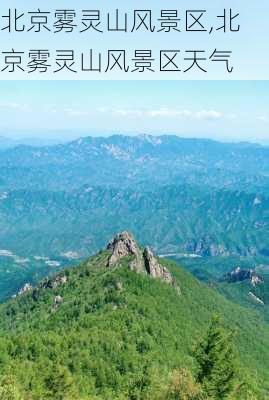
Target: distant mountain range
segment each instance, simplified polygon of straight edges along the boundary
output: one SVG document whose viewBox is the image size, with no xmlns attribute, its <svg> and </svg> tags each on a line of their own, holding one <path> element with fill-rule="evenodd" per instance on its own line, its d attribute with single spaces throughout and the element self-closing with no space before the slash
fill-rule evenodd
<svg viewBox="0 0 269 400">
<path fill-rule="evenodd" d="M 229 256 L 233 255 L 250 256 L 269 256 L 269 239 L 268 235 L 269 217 L 269 197 L 236 191 L 216 190 L 211 192 L 197 187 L 184 185 L 154 186 L 147 189 L 125 188 L 121 189 L 102 187 L 91 187 L 85 186 L 79 190 L 70 191 L 24 190 L 2 192 L 0 203 L 0 215 L 1 223 L 0 240 L 2 247 L 25 256 L 36 254 L 54 256 L 74 250 L 82 257 L 99 249 L 114 232 L 124 229 L 132 229 L 142 243 L 151 244 L 158 253 L 192 253 L 202 256 Z"/>
<path fill-rule="evenodd" d="M 245 143 L 232 144 L 215 142 L 210 140 L 190 139 L 182 139 L 175 136 L 146 136 L 128 137 L 119 135 L 106 138 L 82 138 L 73 142 L 56 146 L 44 147 L 19 146 L 2 152 L 0 162 L 2 174 L 2 187 L 7 189 L 20 188 L 44 188 L 52 190 L 64 190 L 69 191 L 80 187 L 85 184 L 93 185 L 112 186 L 120 188 L 136 185 L 156 185 L 176 183 L 201 184 L 204 188 L 208 186 L 212 187 L 250 191 L 256 190 L 264 191 L 268 188 L 269 176 L 268 160 L 269 156 L 269 147 Z"/>
<path fill-rule="evenodd" d="M 53 146 L 37 146 L 21 145 L 0 150 L 0 175 L 0 277 L 5 277 L 2 281 L 2 291 L 7 289 L 8 281 L 22 285 L 24 276 L 35 275 L 33 271 L 39 271 L 38 276 L 48 273 L 48 259 L 57 262 L 57 269 L 76 258 L 85 257 L 97 251 L 115 232 L 126 229 L 134 232 L 141 243 L 150 245 L 160 254 L 184 254 L 205 257 L 269 257 L 268 231 L 269 221 L 269 147 L 247 143 L 222 143 L 210 140 L 184 139 L 174 136 L 150 136 L 144 135 L 132 137 L 117 135 L 109 137 L 89 137 Z M 63 262 L 62 254 L 74 255 Z M 5 256 L 5 251 L 15 254 L 15 258 Z M 18 272 L 19 282 L 13 276 Z"/>
<path fill-rule="evenodd" d="M 1 136 L 0 134 L 0 150 L 3 150 L 13 148 L 18 146 L 23 145 L 38 147 L 49 146 L 54 145 L 65 142 L 67 141 L 65 140 L 48 138 L 44 137 L 45 138 L 37 137 L 39 138 L 33 137 L 28 137 L 16 138 L 15 136 L 11 138 L 7 136 Z"/>
</svg>

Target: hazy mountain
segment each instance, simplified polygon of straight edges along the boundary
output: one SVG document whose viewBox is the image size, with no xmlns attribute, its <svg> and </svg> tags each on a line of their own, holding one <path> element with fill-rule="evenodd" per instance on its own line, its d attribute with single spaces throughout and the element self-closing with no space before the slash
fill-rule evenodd
<svg viewBox="0 0 269 400">
<path fill-rule="evenodd" d="M 142 243 L 148 242 L 160 253 L 192 253 L 202 256 L 236 255 L 247 256 L 268 256 L 269 198 L 263 195 L 221 190 L 211 192 L 192 186 L 165 186 L 146 189 L 122 189 L 85 186 L 79 190 L 70 192 L 28 191 L 14 191 L 2 193 L 0 204 L 0 219 L 2 228 L 0 239 L 2 247 L 25 256 L 41 254 L 41 255 L 56 256 L 74 249 L 83 257 L 98 250 L 115 231 L 126 229 L 132 229 Z"/>
<path fill-rule="evenodd" d="M 2 228 L 0 234 L 0 269 L 2 298 L 11 293 L 32 276 L 33 281 L 48 273 L 48 268 L 59 268 L 76 258 L 84 257 L 98 250 L 114 232 L 125 229 L 133 230 L 141 242 L 153 246 L 159 254 L 193 254 L 204 257 L 227 256 L 267 257 L 269 253 L 268 236 L 269 148 L 247 143 L 221 143 L 209 140 L 183 139 L 173 136 L 145 136 L 129 137 L 117 135 L 109 137 L 84 138 L 60 145 L 36 147 L 24 145 L 2 150 L 0 160 L 1 173 L 0 182 L 0 219 Z"/>
<path fill-rule="evenodd" d="M 0 136 L 0 149 L 7 149 L 13 147 L 17 146 L 16 145 L 16 142 L 13 140 L 9 138 L 4 136 Z"/>
<path fill-rule="evenodd" d="M 10 137 L 8 136 L 0 136 L 0 150 L 4 150 L 14 148 L 22 145 L 36 147 L 41 147 L 52 146 L 56 145 L 60 143 L 66 142 L 65 140 L 49 138 L 46 138 L 46 136 L 43 138 L 31 137 L 27 137 L 29 136 L 19 138 L 15 136 Z"/>
<path fill-rule="evenodd" d="M 162 136 L 158 137 L 148 136 L 127 137 L 123 136 L 113 136 L 106 138 L 83 138 L 70 143 L 56 146 L 36 148 L 25 146 L 21 146 L 6 151 L 1 154 L 0 164 L 2 173 L 2 189 L 25 188 L 35 188 L 57 190 L 75 190 L 84 184 L 95 185 L 112 185 L 118 187 L 129 187 L 133 185 L 155 185 L 185 182 L 195 184 L 202 184 L 204 188 L 208 186 L 212 187 L 234 189 L 267 191 L 269 183 L 269 148 L 257 145 L 245 143 L 238 144 L 220 143 L 208 140 L 188 139 L 182 139 L 175 136 Z"/>
</svg>

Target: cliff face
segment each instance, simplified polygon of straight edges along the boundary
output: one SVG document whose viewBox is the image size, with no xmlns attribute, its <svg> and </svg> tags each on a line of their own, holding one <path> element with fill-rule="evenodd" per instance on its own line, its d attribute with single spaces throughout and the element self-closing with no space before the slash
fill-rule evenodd
<svg viewBox="0 0 269 400">
<path fill-rule="evenodd" d="M 129 265 L 131 269 L 137 272 L 144 272 L 143 258 L 142 253 L 132 235 L 128 232 L 123 232 L 116 235 L 109 243 L 106 250 L 110 250 L 112 253 L 108 260 L 107 267 L 113 267 L 121 258 L 133 255 L 134 259 Z"/>
<path fill-rule="evenodd" d="M 249 281 L 252 285 L 253 286 L 255 286 L 263 282 L 263 279 L 252 269 L 242 269 L 238 267 L 231 272 L 225 275 L 225 281 L 226 279 L 229 283 L 233 283 L 245 281 Z"/>
<path fill-rule="evenodd" d="M 147 272 L 151 277 L 155 278 L 159 278 L 170 284 L 174 283 L 173 282 L 173 279 L 170 272 L 169 273 L 168 269 L 159 264 L 157 260 L 154 256 L 152 252 L 149 247 L 144 248 L 143 256 L 145 268 Z"/>
<path fill-rule="evenodd" d="M 172 276 L 168 269 L 161 265 L 148 246 L 143 250 L 140 249 L 133 236 L 128 232 L 123 232 L 116 235 L 109 243 L 106 249 L 112 252 L 108 259 L 107 266 L 110 268 L 117 264 L 120 259 L 124 257 L 132 256 L 132 261 L 130 261 L 129 266 L 130 269 L 138 273 L 143 273 L 148 275 L 153 278 L 158 278 L 164 281 L 169 284 L 173 284 L 174 281 Z"/>
</svg>

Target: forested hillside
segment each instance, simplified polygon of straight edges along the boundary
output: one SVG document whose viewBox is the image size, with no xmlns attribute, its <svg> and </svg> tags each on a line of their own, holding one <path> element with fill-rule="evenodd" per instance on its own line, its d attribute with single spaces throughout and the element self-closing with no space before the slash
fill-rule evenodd
<svg viewBox="0 0 269 400">
<path fill-rule="evenodd" d="M 86 399 L 175 399 L 171 385 L 177 371 L 190 371 L 183 374 L 197 388 L 187 390 L 206 390 L 206 383 L 196 386 L 194 382 L 198 373 L 197 360 L 194 355 L 195 348 L 207 331 L 212 315 L 219 313 L 228 332 L 234 330 L 234 339 L 233 351 L 235 356 L 234 393 L 231 398 L 246 399 L 267 399 L 269 387 L 269 328 L 256 313 L 233 304 L 198 281 L 171 261 L 157 260 L 147 249 L 143 253 L 133 242 L 122 245 L 122 236 L 116 238 L 108 248 L 76 267 L 64 271 L 59 275 L 43 281 L 34 289 L 29 288 L 25 292 L 1 307 L 1 326 L 0 337 L 1 355 L 0 374 L 4 378 L 2 384 L 16 389 L 22 399 Z M 214 395 L 213 399 L 225 398 Z M 190 399 L 199 397 L 185 397 Z"/>
</svg>

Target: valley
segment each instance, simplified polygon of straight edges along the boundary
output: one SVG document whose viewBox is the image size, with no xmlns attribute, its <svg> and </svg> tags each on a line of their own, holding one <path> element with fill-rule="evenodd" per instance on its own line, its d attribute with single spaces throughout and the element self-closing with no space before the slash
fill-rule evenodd
<svg viewBox="0 0 269 400">
<path fill-rule="evenodd" d="M 174 136 L 132 136 L 115 135 L 108 137 L 88 137 L 56 145 L 14 145 L 0 140 L 0 349 L 0 390 L 9 390 L 19 394 L 15 399 L 88 400 L 151 400 L 178 399 L 174 391 L 186 386 L 188 399 L 267 400 L 269 393 L 269 147 L 247 143 L 224 143 L 200 139 L 184 139 Z M 212 340 L 212 371 L 205 376 L 200 372 L 204 356 L 208 362 L 207 348 L 200 340 Z M 226 388 L 230 397 L 217 395 L 217 390 L 224 387 L 223 376 L 232 385 Z M 210 390 L 216 391 L 213 397 L 208 397 Z M 201 354 L 196 354 L 194 350 L 197 346 Z"/>
<path fill-rule="evenodd" d="M 25 145 L 15 146 L 10 148 L 2 147 L 0 154 L 1 177 L 0 182 L 0 249 L 1 299 L 4 299 L 29 281 L 33 282 L 48 274 L 97 252 L 116 231 L 131 230 L 142 244 L 149 245 L 159 254 L 186 254 L 190 259 L 187 266 L 201 278 L 209 273 L 211 279 L 217 280 L 221 274 L 249 262 L 254 269 L 261 264 L 268 265 L 269 249 L 269 147 L 245 143 L 221 143 L 210 140 L 184 139 L 173 136 L 142 136 L 130 137 L 118 135 L 105 138 L 84 138 L 68 143 L 41 147 Z M 191 255 L 197 258 L 193 264 Z"/>
</svg>

